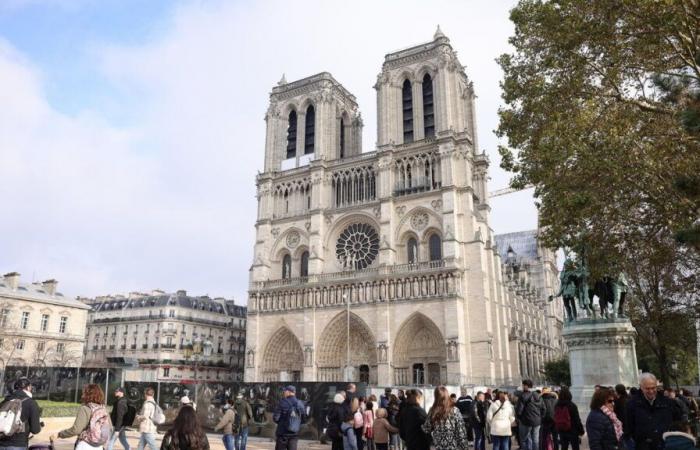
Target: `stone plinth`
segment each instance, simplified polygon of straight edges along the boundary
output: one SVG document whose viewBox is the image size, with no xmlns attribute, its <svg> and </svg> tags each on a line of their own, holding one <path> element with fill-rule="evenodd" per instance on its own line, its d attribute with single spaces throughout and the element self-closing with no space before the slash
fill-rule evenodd
<svg viewBox="0 0 700 450">
<path fill-rule="evenodd" d="M 587 414 L 595 385 L 614 386 L 621 383 L 627 386 L 636 386 L 638 382 L 638 369 L 635 346 L 636 330 L 628 319 L 584 319 L 564 325 L 563 336 L 568 348 L 572 384 L 571 389 L 574 402 L 578 405 L 583 419 Z"/>
</svg>

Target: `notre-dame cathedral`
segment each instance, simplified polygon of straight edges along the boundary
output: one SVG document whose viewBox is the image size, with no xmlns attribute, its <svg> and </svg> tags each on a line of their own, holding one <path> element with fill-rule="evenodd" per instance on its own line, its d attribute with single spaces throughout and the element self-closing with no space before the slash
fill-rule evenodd
<svg viewBox="0 0 700 450">
<path fill-rule="evenodd" d="M 438 28 L 432 41 L 387 54 L 374 87 L 377 93 L 377 150 L 362 152 L 362 121 L 355 97 L 326 71 L 291 83 L 283 79 L 272 90 L 267 117 L 264 170 L 257 178 L 258 204 L 254 258 L 250 273 L 245 381 L 365 381 L 376 385 L 449 384 L 508 384 L 526 375 L 541 380 L 545 361 L 561 353 L 562 307 L 545 299 L 558 288 L 555 253 L 537 246 L 535 233 L 523 248 L 521 235 L 497 239 L 489 224 L 490 209 L 487 186 L 489 159 L 478 147 L 474 89 L 448 39 Z M 516 253 L 527 246 L 528 254 Z"/>
</svg>

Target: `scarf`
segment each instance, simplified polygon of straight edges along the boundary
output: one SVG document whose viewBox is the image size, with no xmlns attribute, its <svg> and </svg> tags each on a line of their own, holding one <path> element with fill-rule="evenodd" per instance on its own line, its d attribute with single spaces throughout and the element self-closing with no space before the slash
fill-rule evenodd
<svg viewBox="0 0 700 450">
<path fill-rule="evenodd" d="M 612 421 L 617 440 L 619 443 L 623 434 L 622 425 L 621 421 L 617 417 L 613 411 L 605 405 L 601 406 L 601 411 Z"/>
</svg>

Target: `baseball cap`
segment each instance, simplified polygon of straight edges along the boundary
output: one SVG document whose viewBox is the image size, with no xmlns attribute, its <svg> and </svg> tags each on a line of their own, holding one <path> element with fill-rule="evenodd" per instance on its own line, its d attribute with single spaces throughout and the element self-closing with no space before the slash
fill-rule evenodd
<svg viewBox="0 0 700 450">
<path fill-rule="evenodd" d="M 296 389 L 295 386 L 291 385 L 289 385 L 285 387 L 284 390 L 287 391 L 294 393 L 296 393 Z"/>
</svg>

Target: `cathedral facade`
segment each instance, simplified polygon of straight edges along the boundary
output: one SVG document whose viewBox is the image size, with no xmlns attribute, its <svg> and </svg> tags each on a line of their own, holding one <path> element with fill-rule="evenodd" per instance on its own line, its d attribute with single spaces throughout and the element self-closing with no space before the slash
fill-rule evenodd
<svg viewBox="0 0 700 450">
<path fill-rule="evenodd" d="M 268 109 L 264 170 L 257 178 L 258 205 L 254 259 L 250 274 L 245 381 L 365 381 L 376 385 L 447 384 L 493 384 L 513 382 L 522 375 L 520 338 L 538 335 L 541 339 L 542 361 L 556 354 L 555 337 L 549 335 L 543 297 L 525 299 L 536 313 L 524 335 L 513 328 L 519 311 L 513 300 L 523 288 L 504 279 L 504 265 L 490 228 L 487 183 L 488 156 L 478 150 L 474 89 L 447 37 L 438 29 L 432 41 L 387 55 L 375 85 L 377 96 L 377 149 L 362 153 L 361 142 L 362 122 L 355 97 L 327 72 L 289 83 L 284 78 L 273 88 Z"/>
</svg>

